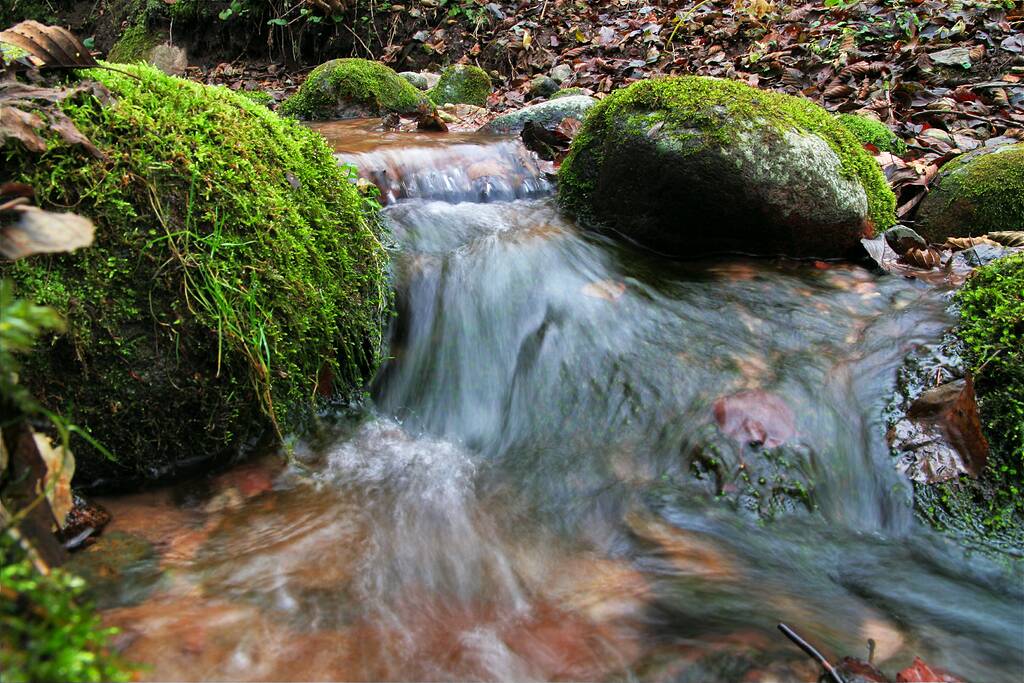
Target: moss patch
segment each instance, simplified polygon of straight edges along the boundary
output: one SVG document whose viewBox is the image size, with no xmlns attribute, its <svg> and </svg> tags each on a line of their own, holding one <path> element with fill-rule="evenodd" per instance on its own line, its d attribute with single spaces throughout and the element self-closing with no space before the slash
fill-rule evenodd
<svg viewBox="0 0 1024 683">
<path fill-rule="evenodd" d="M 928 240 L 940 242 L 949 236 L 976 236 L 991 231 L 1024 230 L 1024 142 L 1013 145 L 969 153 L 950 162 L 941 170 L 939 179 L 923 202 L 918 213 L 916 229 Z"/>
<path fill-rule="evenodd" d="M 264 106 L 268 106 L 274 102 L 274 97 L 265 91 L 257 90 L 251 91 L 238 91 L 238 94 L 248 99 L 253 102 Z"/>
<path fill-rule="evenodd" d="M 139 24 L 127 28 L 109 52 L 108 59 L 112 62 L 129 64 L 144 61 L 150 51 L 161 42 L 160 38 L 154 34 L 143 24 Z"/>
<path fill-rule="evenodd" d="M 280 110 L 282 114 L 306 120 L 322 120 L 362 116 L 381 115 L 388 112 L 409 113 L 416 111 L 425 101 L 424 95 L 406 80 L 388 67 L 380 63 L 363 59 L 349 58 L 333 60 L 322 64 L 312 71 L 297 92 L 283 103 Z"/>
<path fill-rule="evenodd" d="M 968 368 L 974 375 L 982 421 L 991 449 L 986 469 L 980 481 L 948 485 L 942 491 L 940 503 L 946 504 L 954 517 L 976 517 L 984 529 L 998 533 L 1013 530 L 1024 539 L 1024 394 L 1024 254 L 1017 254 L 999 260 L 976 271 L 957 294 L 961 319 L 956 334 L 963 344 Z"/>
<path fill-rule="evenodd" d="M 880 151 L 903 156 L 907 151 L 906 143 L 881 122 L 870 118 L 853 114 L 842 114 L 837 117 L 840 123 L 848 130 L 863 144 L 870 144 Z"/>
<path fill-rule="evenodd" d="M 659 124 L 672 130 L 689 131 L 677 151 L 684 154 L 699 152 L 706 147 L 731 143 L 742 128 L 734 124 L 753 120 L 764 121 L 780 130 L 792 130 L 816 135 L 825 141 L 840 159 L 842 174 L 861 183 L 867 196 L 869 219 L 877 230 L 884 230 L 895 224 L 895 198 L 877 164 L 850 132 L 823 109 L 808 100 L 756 89 L 739 82 L 703 77 L 666 77 L 640 81 L 611 94 L 591 110 L 559 171 L 559 199 L 568 210 L 588 222 L 598 222 L 591 214 L 591 199 L 597 188 L 597 175 L 604 143 L 613 144 L 621 132 L 643 134 L 650 126 Z"/>
<path fill-rule="evenodd" d="M 483 70 L 477 67 L 469 65 L 454 65 L 443 70 L 440 79 L 437 84 L 428 94 L 431 100 L 437 105 L 452 103 L 458 104 L 462 103 L 482 107 L 486 106 L 488 98 L 492 90 L 492 83 L 489 75 Z"/>
<path fill-rule="evenodd" d="M 315 413 L 320 395 L 340 397 L 357 390 L 376 366 L 389 299 L 385 255 L 375 232 L 376 220 L 321 136 L 230 91 L 166 76 L 150 66 L 133 67 L 139 79 L 99 69 L 84 74 L 108 87 L 116 99 L 106 107 L 91 95 L 63 103 L 64 111 L 106 157 L 98 160 L 54 137 L 46 153 L 35 156 L 10 139 L 0 152 L 8 178 L 32 185 L 43 206 L 73 209 L 97 224 L 95 246 L 70 255 L 34 258 L 0 266 L 0 274 L 14 278 L 23 296 L 55 307 L 68 318 L 68 333 L 28 359 L 23 376 L 33 393 L 105 444 L 120 461 L 113 467 L 85 442 L 73 444 L 83 478 L 159 477 L 234 449 L 275 422 L 283 432 L 301 429 Z"/>
<path fill-rule="evenodd" d="M 585 94 L 584 88 L 575 87 L 567 88 L 560 89 L 551 95 L 550 99 L 554 99 Z"/>
</svg>

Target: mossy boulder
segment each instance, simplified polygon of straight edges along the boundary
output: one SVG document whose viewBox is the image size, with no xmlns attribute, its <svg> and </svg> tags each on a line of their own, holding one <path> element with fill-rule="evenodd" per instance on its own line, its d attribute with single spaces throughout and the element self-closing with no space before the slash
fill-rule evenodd
<svg viewBox="0 0 1024 683">
<path fill-rule="evenodd" d="M 149 53 L 162 42 L 160 36 L 153 32 L 143 23 L 128 27 L 109 51 L 108 58 L 111 62 L 130 64 L 147 60 Z"/>
<path fill-rule="evenodd" d="M 356 395 L 378 363 L 383 321 L 390 304 L 385 253 L 378 238 L 376 214 L 367 206 L 321 136 L 233 92 L 167 76 L 149 66 L 129 67 L 138 78 L 103 70 L 82 72 L 110 90 L 108 104 L 91 93 L 70 98 L 60 105 L 81 132 L 103 153 L 101 159 L 53 134 L 45 154 L 32 153 L 10 138 L 0 149 L 4 179 L 30 184 L 43 207 L 71 208 L 95 221 L 95 245 L 72 254 L 37 257 L 0 265 L 0 277 L 13 278 L 19 295 L 57 308 L 67 318 L 67 332 L 26 358 L 22 379 L 35 396 L 90 434 L 118 459 L 112 463 L 86 440 L 74 442 L 78 484 L 105 481 L 114 485 L 181 474 L 213 458 L 226 457 L 258 436 L 302 430 L 325 400 Z"/>
<path fill-rule="evenodd" d="M 280 110 L 282 114 L 305 120 L 326 120 L 378 116 L 390 113 L 409 114 L 426 104 L 425 96 L 415 87 L 387 66 L 377 62 L 355 58 L 333 60 L 320 65 L 312 71 L 297 92 L 282 103 Z"/>
<path fill-rule="evenodd" d="M 614 231 L 642 244 L 676 256 L 723 251 L 829 257 L 839 257 L 855 252 L 862 237 L 894 225 L 895 198 L 876 162 L 835 118 L 808 100 L 756 89 L 738 82 L 702 77 L 671 77 L 640 81 L 613 93 L 591 109 L 558 174 L 560 203 L 586 226 Z"/>
<path fill-rule="evenodd" d="M 906 143 L 884 124 L 875 119 L 854 114 L 840 114 L 837 119 L 863 144 L 874 146 L 877 150 L 903 156 L 907 151 Z"/>
<path fill-rule="evenodd" d="M 586 96 L 574 96 L 547 101 L 505 114 L 484 125 L 480 130 L 487 133 L 504 134 L 518 134 L 523 130 L 527 122 L 532 122 L 540 125 L 546 129 L 553 130 L 566 118 L 584 119 L 588 111 L 597 103 L 596 99 Z"/>
<path fill-rule="evenodd" d="M 943 167 L 919 209 L 915 229 L 927 239 L 938 243 L 951 236 L 979 236 L 991 231 L 1013 231 L 1024 230 L 1024 143 L 975 150 L 953 160 Z"/>
<path fill-rule="evenodd" d="M 490 76 L 482 69 L 469 65 L 454 65 L 443 70 L 440 79 L 435 87 L 428 93 L 432 102 L 437 105 L 450 104 L 469 104 L 480 107 L 486 106 L 488 98 L 492 90 L 492 82 Z"/>
</svg>

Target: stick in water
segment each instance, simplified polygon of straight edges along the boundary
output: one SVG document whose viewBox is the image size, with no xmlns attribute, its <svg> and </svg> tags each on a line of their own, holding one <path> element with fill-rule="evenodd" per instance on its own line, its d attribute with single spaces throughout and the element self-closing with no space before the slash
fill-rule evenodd
<svg viewBox="0 0 1024 683">
<path fill-rule="evenodd" d="M 785 624 L 779 623 L 778 628 L 785 636 L 807 654 L 818 662 L 829 675 L 833 683 L 846 683 L 840 675 L 824 656 L 816 649 Z"/>
</svg>

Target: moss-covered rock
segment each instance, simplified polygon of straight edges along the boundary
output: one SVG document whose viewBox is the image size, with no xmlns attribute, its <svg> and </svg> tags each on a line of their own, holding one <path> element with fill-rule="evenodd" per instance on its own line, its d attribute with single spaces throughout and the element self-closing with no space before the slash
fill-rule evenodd
<svg viewBox="0 0 1024 683">
<path fill-rule="evenodd" d="M 555 92 L 549 99 L 557 99 L 565 97 L 577 96 L 587 94 L 583 88 L 575 87 L 570 88 L 562 88 Z"/>
<path fill-rule="evenodd" d="M 480 107 L 485 107 L 492 88 L 492 83 L 489 75 L 483 70 L 477 67 L 469 65 L 455 65 L 444 69 L 436 86 L 428 93 L 431 100 L 437 105 L 452 103 L 457 104 L 469 104 Z"/>
<path fill-rule="evenodd" d="M 915 229 L 928 240 L 939 242 L 950 236 L 977 236 L 992 231 L 1009 231 L 1024 230 L 1024 142 L 995 148 L 975 150 L 949 162 L 941 170 L 919 209 Z"/>
<path fill-rule="evenodd" d="M 840 114 L 837 119 L 863 144 L 870 144 L 880 151 L 903 156 L 907 151 L 906 143 L 884 124 L 877 120 L 867 117 L 854 114 Z"/>
<path fill-rule="evenodd" d="M 32 258 L 0 266 L 0 276 L 14 278 L 21 295 L 56 308 L 67 316 L 68 332 L 28 358 L 22 377 L 34 394 L 99 440 L 118 460 L 113 464 L 83 440 L 73 445 L 78 461 L 77 481 L 159 478 L 232 451 L 276 425 L 281 433 L 300 429 L 314 414 L 319 396 L 340 397 L 358 390 L 376 365 L 389 298 L 385 255 L 375 231 L 376 220 L 321 136 L 230 91 L 166 76 L 150 66 L 131 67 L 138 79 L 99 69 L 84 74 L 108 87 L 114 99 L 106 106 L 91 94 L 64 101 L 64 111 L 105 156 L 97 158 L 53 134 L 48 152 L 34 155 L 10 138 L 0 149 L 4 178 L 31 184 L 42 206 L 72 208 L 96 222 L 95 245 L 74 254 Z"/>
<path fill-rule="evenodd" d="M 414 112 L 426 102 L 424 95 L 405 79 L 385 65 L 364 59 L 348 58 L 333 60 L 322 64 L 312 71 L 297 92 L 283 103 L 280 110 L 282 114 L 305 120 L 328 120 L 382 115 L 391 112 L 403 114 Z"/>
<path fill-rule="evenodd" d="M 796 255 L 841 256 L 856 250 L 863 235 L 893 226 L 895 198 L 877 164 L 850 133 L 823 109 L 804 99 L 758 90 L 738 82 L 702 77 L 676 77 L 640 81 L 610 95 L 590 111 L 559 172 L 559 197 L 562 205 L 588 226 L 613 230 L 639 242 L 676 255 L 728 250 Z"/>
<path fill-rule="evenodd" d="M 142 23 L 128 27 L 108 53 L 108 59 L 112 62 L 130 64 L 145 61 L 150 51 L 161 43 L 160 37 L 155 33 L 149 30 L 146 25 Z"/>
</svg>

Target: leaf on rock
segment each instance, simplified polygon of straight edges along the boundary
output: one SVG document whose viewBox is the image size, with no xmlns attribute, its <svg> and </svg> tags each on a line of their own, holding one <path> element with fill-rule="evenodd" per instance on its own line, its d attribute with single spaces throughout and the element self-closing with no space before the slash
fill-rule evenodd
<svg viewBox="0 0 1024 683">
<path fill-rule="evenodd" d="M 90 220 L 73 213 L 54 213 L 30 206 L 17 206 L 13 210 L 20 214 L 20 220 L 11 224 L 0 226 L 0 255 L 11 260 L 15 260 L 35 254 L 65 252 L 88 246 L 92 243 L 95 228 Z"/>
<path fill-rule="evenodd" d="M 990 240 L 1007 247 L 1024 247 L 1024 231 L 998 231 L 989 233 L 985 236 Z"/>
<path fill-rule="evenodd" d="M 936 249 L 930 247 L 926 249 L 911 248 L 899 258 L 900 262 L 920 268 L 925 269 L 932 269 L 941 266 L 941 253 Z"/>
<path fill-rule="evenodd" d="M 1000 243 L 986 237 L 964 237 L 960 238 L 954 237 L 948 237 L 944 247 L 955 251 L 963 251 L 979 245 L 983 245 L 998 246 Z"/>
</svg>

